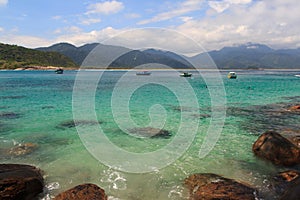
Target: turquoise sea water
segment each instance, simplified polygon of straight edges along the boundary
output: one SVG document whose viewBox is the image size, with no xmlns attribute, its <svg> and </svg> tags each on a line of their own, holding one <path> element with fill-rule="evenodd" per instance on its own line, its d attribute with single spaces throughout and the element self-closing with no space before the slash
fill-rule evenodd
<svg viewBox="0 0 300 200">
<path fill-rule="evenodd" d="M 200 147 L 204 140 L 211 118 L 211 104 L 209 92 L 204 81 L 200 75 L 195 73 L 192 78 L 180 78 L 177 73 L 166 71 L 153 71 L 151 76 L 167 82 L 180 91 L 185 91 L 184 87 L 179 84 L 181 79 L 186 79 L 197 97 L 199 108 L 180 104 L 172 89 L 151 83 L 143 86 L 134 91 L 128 103 L 120 106 L 129 107 L 131 119 L 140 127 L 147 127 L 151 121 L 148 111 L 159 104 L 157 118 L 163 113 L 166 119 L 163 128 L 167 130 L 173 135 L 169 138 L 140 138 L 131 136 L 122 131 L 115 120 L 111 110 L 111 96 L 118 80 L 125 72 L 119 71 L 106 71 L 97 89 L 94 99 L 96 118 L 106 135 L 113 144 L 131 152 L 142 153 L 154 151 L 163 147 L 171 142 L 179 128 L 182 112 L 186 115 L 189 121 L 198 123 L 199 127 L 192 144 L 182 156 L 174 162 L 166 167 L 149 173 L 129 173 L 118 171 L 103 164 L 97 160 L 90 154 L 81 141 L 76 129 L 72 124 L 73 115 L 72 108 L 73 88 L 77 71 L 67 71 L 61 75 L 55 74 L 51 71 L 0 71 L 0 149 L 8 149 L 17 144 L 30 143 L 38 144 L 38 148 L 30 154 L 22 156 L 11 156 L 3 155 L 0 159 L 0 163 L 25 163 L 35 165 L 43 169 L 47 188 L 44 199 L 49 199 L 60 192 L 78 184 L 89 182 L 94 183 L 104 188 L 110 199 L 130 200 L 135 199 L 186 199 L 188 196 L 183 184 L 185 178 L 194 173 L 215 173 L 253 185 L 268 194 L 269 178 L 281 169 L 254 157 L 251 150 L 253 142 L 257 139 L 258 135 L 268 130 L 300 130 L 299 115 L 291 113 L 283 113 L 289 106 L 300 102 L 300 79 L 294 76 L 298 72 L 288 71 L 237 71 L 238 77 L 235 81 L 226 78 L 227 72 L 221 72 L 222 79 L 226 93 L 226 103 L 227 109 L 225 121 L 221 136 L 211 152 L 204 158 L 200 159 L 198 155 Z M 137 79 L 150 77 L 137 77 L 134 72 L 129 79 L 122 82 L 120 91 L 126 91 Z M 93 121 L 82 121 L 78 124 L 81 128 L 99 126 Z M 185 128 L 186 135 L 193 130 L 191 126 Z M 128 119 L 123 117 L 122 122 L 126 124 Z M 203 72 L 204 75 L 211 72 Z"/>
</svg>

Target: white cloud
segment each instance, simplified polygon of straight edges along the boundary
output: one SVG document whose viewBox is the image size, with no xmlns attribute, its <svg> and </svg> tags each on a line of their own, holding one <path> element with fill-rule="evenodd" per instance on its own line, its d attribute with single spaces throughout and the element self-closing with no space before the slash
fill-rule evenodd
<svg viewBox="0 0 300 200">
<path fill-rule="evenodd" d="M 0 37 L 0 41 L 5 41 L 5 43 L 10 44 L 15 44 L 21 46 L 23 46 L 29 48 L 34 48 L 44 46 L 49 46 L 53 44 L 53 41 L 44 38 L 31 36 L 19 35 L 12 34 L 9 34 L 5 35 L 1 35 Z"/>
<path fill-rule="evenodd" d="M 201 6 L 203 2 L 203 0 L 185 0 L 185 1 L 180 3 L 173 9 L 172 10 L 157 14 L 157 15 L 149 19 L 143 20 L 137 23 L 140 25 L 156 22 L 168 20 L 175 17 L 180 16 L 181 16 L 190 12 L 195 11 L 201 9 Z"/>
<path fill-rule="evenodd" d="M 4 30 L 4 28 L 0 27 L 0 32 L 3 32 Z"/>
<path fill-rule="evenodd" d="M 81 33 L 82 31 L 83 30 L 76 26 L 67 26 L 69 27 L 60 28 L 53 31 L 54 34 L 62 34 L 60 33 L 68 34 L 72 33 L 73 34 Z"/>
<path fill-rule="evenodd" d="M 193 17 L 187 16 L 184 16 L 182 17 L 179 18 L 184 22 L 187 22 L 193 19 Z"/>
<path fill-rule="evenodd" d="M 91 4 L 87 7 L 88 10 L 86 14 L 107 14 L 105 15 L 117 13 L 123 9 L 124 7 L 123 3 L 115 0 L 111 1 L 107 1 L 99 3 Z"/>
<path fill-rule="evenodd" d="M 57 20 L 63 19 L 62 18 L 62 16 L 56 15 L 58 16 L 53 16 L 52 19 Z"/>
<path fill-rule="evenodd" d="M 0 0 L 0 6 L 4 6 L 8 4 L 8 0 Z"/>
<path fill-rule="evenodd" d="M 201 19 L 196 19 L 190 20 L 177 27 L 177 30 L 190 36 L 203 45 L 207 50 L 219 49 L 225 46 L 229 46 L 235 43 L 243 43 L 250 42 L 263 43 L 275 48 L 295 48 L 300 47 L 300 38 L 299 34 L 300 30 L 299 22 L 300 14 L 298 10 L 300 10 L 300 5 L 297 0 L 291 0 L 283 1 L 279 0 L 267 1 L 254 1 L 250 4 L 243 4 L 249 2 L 245 0 L 246 1 L 231 1 L 231 3 L 243 3 L 242 6 L 237 4 L 228 7 L 226 12 L 222 12 L 216 13 L 212 16 L 208 15 Z"/>
<path fill-rule="evenodd" d="M 220 13 L 224 11 L 230 7 L 230 6 L 235 4 L 239 5 L 248 4 L 252 2 L 252 0 L 220 0 L 222 1 L 213 0 L 208 2 L 209 6 L 215 10 L 219 13 Z"/>
<path fill-rule="evenodd" d="M 84 25 L 88 25 L 97 23 L 101 22 L 101 19 L 99 18 L 89 18 L 87 19 L 82 19 L 80 23 Z"/>
</svg>

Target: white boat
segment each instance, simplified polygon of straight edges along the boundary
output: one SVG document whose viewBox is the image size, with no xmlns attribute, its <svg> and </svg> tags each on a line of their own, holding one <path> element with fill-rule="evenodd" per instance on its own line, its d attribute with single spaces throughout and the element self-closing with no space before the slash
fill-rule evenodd
<svg viewBox="0 0 300 200">
<path fill-rule="evenodd" d="M 182 77 L 191 77 L 192 75 L 192 73 L 184 72 L 183 73 L 179 75 Z"/>
<path fill-rule="evenodd" d="M 135 73 L 137 74 L 135 75 L 151 75 L 151 72 L 149 71 L 140 71 Z"/>
<path fill-rule="evenodd" d="M 229 72 L 227 76 L 229 79 L 236 79 L 237 77 L 236 73 L 234 72 Z"/>
<path fill-rule="evenodd" d="M 299 75 L 295 75 L 295 76 L 300 78 L 300 73 Z"/>
</svg>

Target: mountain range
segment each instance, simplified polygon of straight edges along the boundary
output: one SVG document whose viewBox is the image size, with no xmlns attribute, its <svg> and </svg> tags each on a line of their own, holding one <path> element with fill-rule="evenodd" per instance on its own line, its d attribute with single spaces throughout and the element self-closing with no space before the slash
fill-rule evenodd
<svg viewBox="0 0 300 200">
<path fill-rule="evenodd" d="M 296 49 L 281 49 L 275 50 L 263 44 L 249 43 L 229 47 L 225 47 L 221 49 L 199 54 L 192 57 L 188 57 L 181 55 L 179 55 L 169 51 L 164 51 L 155 49 L 137 50 L 127 50 L 127 52 L 115 60 L 110 65 L 111 68 L 130 68 L 149 63 L 157 63 L 171 67 L 176 69 L 181 68 L 191 68 L 193 67 L 191 63 L 200 62 L 208 53 L 219 69 L 277 69 L 281 68 L 290 69 L 300 69 L 300 48 Z M 81 65 L 87 55 L 98 45 L 102 45 L 102 48 L 113 47 L 109 45 L 105 45 L 97 43 L 87 44 L 79 47 L 66 43 L 60 43 L 51 46 L 37 49 L 41 51 L 52 51 L 61 53 L 70 58 L 77 64 Z M 125 47 L 113 46 L 115 50 Z M 205 63 L 202 68 L 208 68 L 211 66 L 205 66 Z"/>
<path fill-rule="evenodd" d="M 190 69 L 194 66 L 190 63 L 201 63 L 201 68 L 210 68 L 211 64 L 203 62 L 209 55 L 219 69 L 300 69 L 300 48 L 296 49 L 281 49 L 275 50 L 263 44 L 249 43 L 227 47 L 221 49 L 199 54 L 192 57 L 188 57 L 171 52 L 156 49 L 134 50 L 119 46 L 107 45 L 96 43 L 87 44 L 77 47 L 68 43 L 60 43 L 47 47 L 42 47 L 34 49 L 30 49 L 14 45 L 4 44 L 0 43 L 0 69 L 23 67 L 29 65 L 59 66 L 66 67 L 84 66 L 89 67 L 107 67 L 96 65 L 106 59 L 109 61 L 113 54 L 122 56 L 114 58 L 112 62 L 108 62 L 103 65 L 107 65 L 111 68 L 131 68 L 140 66 L 147 67 L 148 64 L 151 67 L 155 66 L 162 67 L 167 66 L 176 69 Z M 88 62 L 84 59 L 89 55 L 89 58 L 94 51 L 95 63 Z M 101 48 L 101 53 L 95 51 Z"/>
</svg>

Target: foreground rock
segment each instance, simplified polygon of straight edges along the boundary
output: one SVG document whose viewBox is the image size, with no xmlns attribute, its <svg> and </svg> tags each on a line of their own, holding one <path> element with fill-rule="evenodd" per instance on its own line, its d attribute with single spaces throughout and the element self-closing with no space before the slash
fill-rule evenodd
<svg viewBox="0 0 300 200">
<path fill-rule="evenodd" d="M 288 198 L 288 196 L 292 196 L 291 197 L 296 194 L 300 197 L 300 172 L 295 170 L 290 170 L 282 172 L 281 172 L 274 177 L 272 185 L 274 189 L 278 196 L 282 196 L 282 199 L 294 199 L 292 198 Z"/>
<path fill-rule="evenodd" d="M 43 192 L 44 182 L 43 178 L 41 174 L 40 170 L 32 166 L 27 165 L 9 164 L 0 164 L 0 200 L 31 200 L 35 198 L 39 193 Z"/>
<path fill-rule="evenodd" d="M 59 195 L 54 198 L 54 200 L 107 200 L 107 195 L 106 197 L 105 191 L 96 185 L 92 184 L 84 184 L 76 186 L 75 187 L 68 190 L 59 194 Z"/>
<path fill-rule="evenodd" d="M 249 186 L 238 182 L 234 180 L 222 177 L 218 175 L 212 174 L 193 174 L 185 180 L 185 184 L 188 188 L 190 193 L 190 200 L 215 200 L 219 199 L 226 200 L 255 200 L 257 191 Z"/>
<path fill-rule="evenodd" d="M 295 165 L 300 163 L 300 148 L 294 144 L 289 140 L 282 136 L 278 133 L 273 131 L 267 131 L 261 135 L 253 145 L 252 149 L 255 155 L 262 158 L 269 160 L 273 163 L 279 165 L 290 166 Z"/>
<path fill-rule="evenodd" d="M 295 105 L 290 107 L 288 110 L 291 111 L 300 111 L 300 103 L 299 105 Z"/>
</svg>

